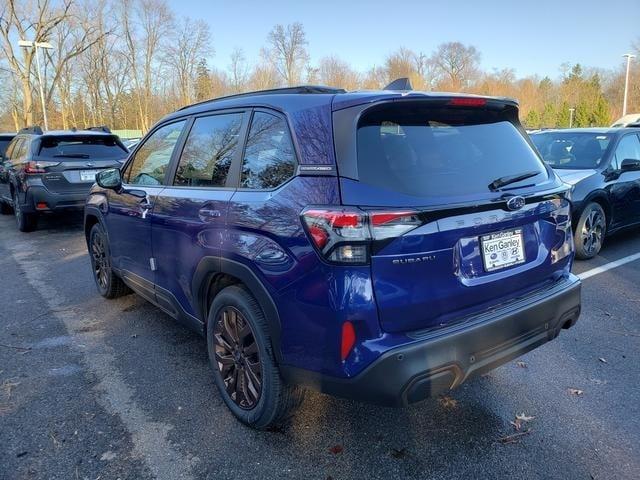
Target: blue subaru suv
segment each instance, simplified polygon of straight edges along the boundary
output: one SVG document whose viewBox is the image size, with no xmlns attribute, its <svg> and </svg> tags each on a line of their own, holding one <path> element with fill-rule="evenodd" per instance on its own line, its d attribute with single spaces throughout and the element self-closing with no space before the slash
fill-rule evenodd
<svg viewBox="0 0 640 480">
<path fill-rule="evenodd" d="M 440 393 L 541 345 L 576 323 L 580 312 L 580 282 L 570 271 L 574 256 L 568 188 L 539 157 L 518 120 L 518 104 L 511 99 L 404 91 L 347 92 L 331 88 L 306 86 L 236 95 L 186 107 L 162 119 L 133 150 L 123 168 L 100 171 L 85 205 L 85 232 L 97 288 L 104 297 L 113 298 L 132 290 L 205 336 L 215 381 L 226 404 L 239 420 L 256 428 L 266 428 L 285 419 L 301 399 L 305 386 L 337 396 L 392 406 L 406 405 Z"/>
</svg>

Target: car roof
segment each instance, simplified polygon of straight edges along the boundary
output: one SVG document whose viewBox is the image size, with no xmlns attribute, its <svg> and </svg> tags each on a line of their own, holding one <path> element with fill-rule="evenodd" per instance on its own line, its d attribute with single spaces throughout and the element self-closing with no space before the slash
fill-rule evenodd
<svg viewBox="0 0 640 480">
<path fill-rule="evenodd" d="M 468 94 L 441 92 L 403 91 L 376 90 L 347 92 L 340 89 L 333 89 L 329 87 L 315 87 L 311 86 L 253 92 L 208 100 L 185 107 L 165 117 L 163 121 L 190 115 L 204 113 L 210 111 L 239 108 L 260 107 L 272 108 L 280 111 L 299 110 L 321 106 L 330 105 L 334 111 L 352 106 L 380 101 L 407 98 L 425 99 L 433 98 L 471 97 L 498 101 L 517 106 L 517 102 L 513 99 L 504 97 L 493 97 Z M 310 91 L 294 90 L 308 88 Z"/>
<path fill-rule="evenodd" d="M 80 135 L 85 136 L 116 136 L 112 133 L 92 130 L 52 130 L 44 131 L 42 135 L 38 135 L 39 137 L 56 136 L 76 136 Z"/>
</svg>

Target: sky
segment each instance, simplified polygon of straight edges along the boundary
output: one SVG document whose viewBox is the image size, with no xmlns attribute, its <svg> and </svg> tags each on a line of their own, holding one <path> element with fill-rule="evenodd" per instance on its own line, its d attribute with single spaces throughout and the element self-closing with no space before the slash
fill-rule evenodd
<svg viewBox="0 0 640 480">
<path fill-rule="evenodd" d="M 475 46 L 481 53 L 481 65 L 486 70 L 512 68 L 519 77 L 535 74 L 554 78 L 560 75 L 560 65 L 566 62 L 579 63 L 585 66 L 611 69 L 623 64 L 622 54 L 631 50 L 631 42 L 640 40 L 640 0 L 516 0 L 398 1 L 332 0 L 296 1 L 274 0 L 168 0 L 174 11 L 180 15 L 207 21 L 211 27 L 215 54 L 210 60 L 210 65 L 220 68 L 227 68 L 232 49 L 241 47 L 250 63 L 258 61 L 260 48 L 265 45 L 268 33 L 275 24 L 302 23 L 307 36 L 312 63 L 327 55 L 336 55 L 351 64 L 356 70 L 365 71 L 374 65 L 381 65 L 387 55 L 402 46 L 429 54 L 442 42 L 456 41 Z"/>
</svg>

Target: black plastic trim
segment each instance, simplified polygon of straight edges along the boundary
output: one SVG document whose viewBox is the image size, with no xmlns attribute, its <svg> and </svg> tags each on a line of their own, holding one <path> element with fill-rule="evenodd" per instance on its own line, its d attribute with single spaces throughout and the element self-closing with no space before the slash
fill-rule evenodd
<svg viewBox="0 0 640 480">
<path fill-rule="evenodd" d="M 419 401 L 448 389 L 455 388 L 468 379 L 486 372 L 555 338 L 563 328 L 568 328 L 574 325 L 579 317 L 581 305 L 581 282 L 576 276 L 571 275 L 553 288 L 530 296 L 526 303 L 495 310 L 490 316 L 485 314 L 481 319 L 452 327 L 439 329 L 418 340 L 386 352 L 358 375 L 350 379 L 338 378 L 281 364 L 280 369 L 286 381 L 295 384 L 301 384 L 331 395 L 388 406 L 402 406 Z"/>
</svg>

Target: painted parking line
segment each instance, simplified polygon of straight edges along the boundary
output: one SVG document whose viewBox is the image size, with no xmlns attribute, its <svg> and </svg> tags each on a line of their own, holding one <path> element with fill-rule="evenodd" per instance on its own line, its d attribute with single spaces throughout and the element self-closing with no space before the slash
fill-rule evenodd
<svg viewBox="0 0 640 480">
<path fill-rule="evenodd" d="M 640 253 L 636 253 L 622 258 L 618 260 L 610 262 L 601 266 L 591 269 L 577 275 L 580 279 L 584 280 L 593 276 L 604 272 L 621 266 L 634 261 L 640 259 Z"/>
</svg>

